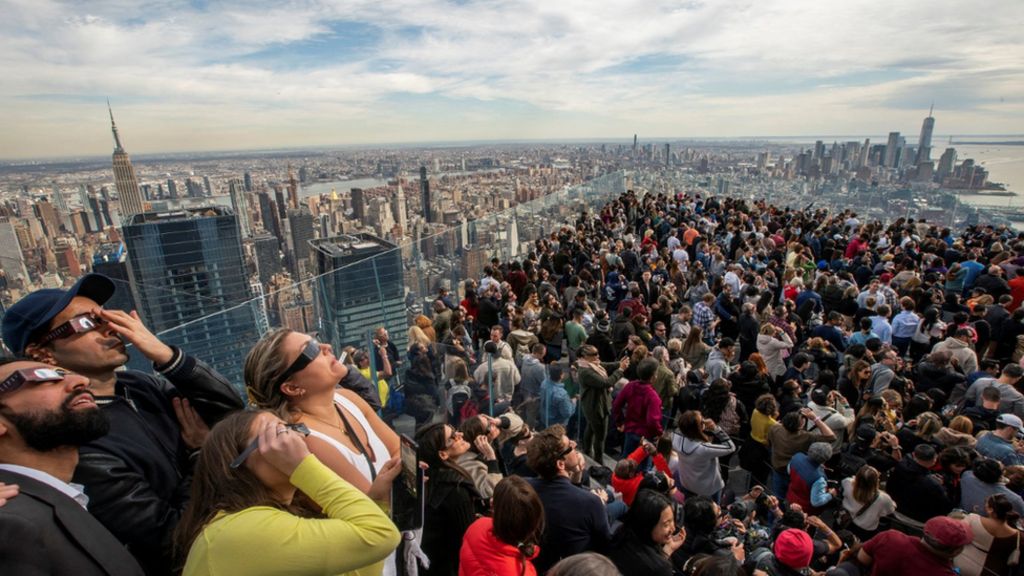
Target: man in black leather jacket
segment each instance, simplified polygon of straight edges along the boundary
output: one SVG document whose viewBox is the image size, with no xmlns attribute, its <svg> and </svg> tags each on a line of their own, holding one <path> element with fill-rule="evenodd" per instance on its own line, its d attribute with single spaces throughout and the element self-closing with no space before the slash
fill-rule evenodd
<svg viewBox="0 0 1024 576">
<path fill-rule="evenodd" d="M 162 342 L 142 324 L 137 314 L 100 308 L 116 290 L 112 280 L 98 274 L 86 274 L 69 290 L 47 289 L 33 292 L 11 307 L 3 319 L 3 340 L 14 352 L 88 376 L 92 393 L 111 423 L 110 433 L 81 447 L 73 481 L 85 485 L 92 513 L 129 549 L 149 575 L 173 573 L 169 540 L 188 499 L 192 470 L 191 456 L 200 447 L 210 427 L 230 412 L 244 407 L 241 397 L 226 379 L 204 363 Z M 153 364 L 158 375 L 121 369 L 128 359 L 125 343 L 130 343 Z"/>
</svg>

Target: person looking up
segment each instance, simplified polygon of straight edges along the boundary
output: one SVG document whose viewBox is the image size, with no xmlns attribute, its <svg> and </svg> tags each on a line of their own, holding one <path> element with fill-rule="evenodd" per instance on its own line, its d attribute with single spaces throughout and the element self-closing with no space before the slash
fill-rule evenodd
<svg viewBox="0 0 1024 576">
<path fill-rule="evenodd" d="M 192 474 L 191 455 L 202 445 L 210 427 L 230 412 L 243 408 L 242 399 L 231 383 L 205 363 L 165 343 L 148 330 L 137 313 L 101 308 L 115 293 L 115 283 L 101 274 L 86 274 L 68 290 L 45 289 L 32 292 L 10 307 L 2 319 L 3 342 L 15 353 L 86 376 L 97 403 L 111 423 L 111 433 L 83 444 L 72 481 L 84 485 L 90 499 L 90 512 L 128 548 L 150 576 L 171 574 L 170 537 L 188 501 L 188 488 Z M 127 343 L 151 362 L 159 376 L 122 368 L 128 360 Z"/>
<path fill-rule="evenodd" d="M 226 574 L 270 575 L 285 573 L 325 576 L 350 572 L 378 563 L 396 549 L 401 536 L 385 512 L 359 490 L 338 476 L 311 454 L 302 437 L 302 428 L 290 426 L 268 411 L 238 411 L 215 426 L 198 459 L 190 502 L 175 533 L 176 551 L 185 558 L 183 576 Z M 294 501 L 300 491 L 322 510 L 315 514 Z"/>
<path fill-rule="evenodd" d="M 79 446 L 106 435 L 111 425 L 105 414 L 97 405 L 86 377 L 42 363 L 24 359 L 5 358 L 0 361 L 0 482 L 17 489 L 16 495 L 7 494 L 7 500 L 0 508 L 0 556 L 4 574 L 111 576 L 141 576 L 143 570 L 116 538 L 87 511 L 89 499 L 80 485 L 71 481 L 79 456 Z"/>
</svg>

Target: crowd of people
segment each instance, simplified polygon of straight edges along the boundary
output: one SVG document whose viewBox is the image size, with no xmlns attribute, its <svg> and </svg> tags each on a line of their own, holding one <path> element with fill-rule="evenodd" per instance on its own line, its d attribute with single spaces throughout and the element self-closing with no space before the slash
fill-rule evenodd
<svg viewBox="0 0 1024 576">
<path fill-rule="evenodd" d="M 978 576 L 1019 575 L 1024 508 L 1024 236 L 986 225 L 955 231 L 904 217 L 887 224 L 814 208 L 793 209 L 740 199 L 627 192 L 594 213 L 584 212 L 540 240 L 521 261 L 495 261 L 453 293 L 444 288 L 409 328 L 407 351 L 398 350 L 386 328 L 376 330 L 372 348 L 335 351 L 312 336 L 283 329 L 265 334 L 244 359 L 245 399 L 212 367 L 155 337 L 134 313 L 103 309 L 115 285 L 98 273 L 84 276 L 70 288 L 34 291 L 5 312 L 3 342 L 13 355 L 0 362 L 0 536 L 4 574 L 224 574 L 625 575 L 960 574 Z M 416 456 L 426 475 L 421 529 L 400 532 L 392 520 L 392 487 L 402 470 L 397 422 L 414 419 Z M 128 344 L 153 363 L 153 374 L 124 369 Z"/>
</svg>

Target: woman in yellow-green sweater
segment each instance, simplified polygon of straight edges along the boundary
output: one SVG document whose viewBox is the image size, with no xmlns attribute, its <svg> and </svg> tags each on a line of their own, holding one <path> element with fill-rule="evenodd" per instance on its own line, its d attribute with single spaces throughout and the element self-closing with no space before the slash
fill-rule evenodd
<svg viewBox="0 0 1024 576">
<path fill-rule="evenodd" d="M 301 434 L 267 411 L 246 411 L 233 414 L 214 427 L 204 445 L 193 478 L 191 500 L 175 532 L 175 547 L 179 557 L 185 557 L 183 576 L 226 575 L 330 575 L 343 574 L 380 561 L 395 549 L 401 536 L 381 506 L 332 472 L 310 453 Z M 323 511 L 314 512 L 293 502 L 298 490 Z M 246 456 L 245 451 L 254 445 L 256 449 Z"/>
</svg>

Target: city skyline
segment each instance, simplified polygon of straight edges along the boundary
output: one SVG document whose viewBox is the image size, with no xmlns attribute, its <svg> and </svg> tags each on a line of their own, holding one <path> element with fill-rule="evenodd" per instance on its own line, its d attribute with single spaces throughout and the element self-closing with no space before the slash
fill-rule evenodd
<svg viewBox="0 0 1024 576">
<path fill-rule="evenodd" d="M 311 2 L 248 8 L 230 3 L 177 5 L 100 2 L 83 7 L 51 2 L 3 2 L 6 19 L 0 25 L 4 73 L 19 80 L 0 87 L 0 119 L 8 128 L 0 138 L 0 159 L 109 155 L 110 134 L 97 119 L 109 95 L 130 137 L 124 146 L 134 154 L 435 142 L 605 139 L 637 133 L 664 137 L 745 137 L 826 134 L 884 134 L 896 127 L 908 135 L 933 100 L 942 119 L 942 134 L 1003 134 L 1024 132 L 1024 45 L 1014 32 L 1024 13 L 1020 2 L 997 2 L 965 22 L 952 1 L 902 6 L 873 2 L 849 6 L 806 6 L 799 2 L 648 3 L 601 6 L 523 2 L 472 4 L 431 1 L 412 3 Z"/>
</svg>

